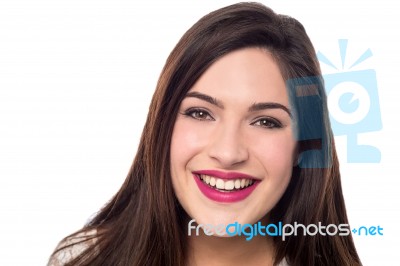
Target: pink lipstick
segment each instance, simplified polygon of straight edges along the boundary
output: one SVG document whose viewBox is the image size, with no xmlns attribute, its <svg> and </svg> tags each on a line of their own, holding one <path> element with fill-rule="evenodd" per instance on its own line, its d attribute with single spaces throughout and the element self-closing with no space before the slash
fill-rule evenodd
<svg viewBox="0 0 400 266">
<path fill-rule="evenodd" d="M 240 201 L 248 197 L 254 190 L 260 181 L 253 177 L 242 173 L 234 172 L 225 172 L 214 170 L 202 170 L 198 171 L 194 171 L 193 174 L 195 181 L 198 186 L 200 191 L 208 198 L 214 201 L 228 203 Z"/>
</svg>

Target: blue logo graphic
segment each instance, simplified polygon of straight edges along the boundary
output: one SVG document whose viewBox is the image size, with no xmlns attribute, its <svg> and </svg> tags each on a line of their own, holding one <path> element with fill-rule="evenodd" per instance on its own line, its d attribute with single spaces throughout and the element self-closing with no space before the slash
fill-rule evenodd
<svg viewBox="0 0 400 266">
<path fill-rule="evenodd" d="M 330 119 L 334 135 L 338 136 L 343 135 L 347 136 L 347 162 L 352 163 L 379 163 L 381 160 L 381 154 L 379 149 L 370 145 L 360 145 L 357 140 L 357 134 L 362 133 L 378 131 L 382 129 L 382 125 L 376 76 L 375 70 L 368 69 L 367 70 L 343 72 L 332 74 L 323 75 L 326 92 L 328 96 L 328 103 L 330 114 Z M 340 39 L 339 44 L 342 66 L 343 71 L 345 64 L 348 39 Z M 350 69 L 372 56 L 371 50 L 367 49 L 348 69 Z M 334 68 L 339 71 L 339 70 L 327 57 L 318 51 L 317 56 L 319 61 Z"/>
<path fill-rule="evenodd" d="M 298 165 L 302 168 L 325 168 L 331 165 L 330 145 L 331 141 L 325 132 L 325 125 L 330 121 L 322 115 L 327 111 L 321 109 L 328 105 L 333 134 L 337 136 L 347 136 L 347 163 L 379 163 L 381 159 L 380 149 L 370 145 L 362 145 L 358 143 L 358 134 L 382 130 L 382 125 L 377 87 L 376 74 L 373 69 L 366 70 L 342 72 L 333 74 L 327 74 L 320 77 L 304 77 L 287 80 L 287 87 L 289 98 L 293 113 L 295 136 L 299 144 L 299 152 Z M 342 69 L 344 69 L 347 46 L 347 40 L 340 39 L 339 45 L 342 63 Z M 350 67 L 350 69 L 372 56 L 371 50 L 367 49 Z M 317 56 L 320 61 L 338 70 L 322 53 L 318 51 Z"/>
<path fill-rule="evenodd" d="M 326 104 L 326 100 L 322 77 L 303 77 L 287 80 L 287 90 L 292 111 L 295 137 L 299 144 L 298 146 L 299 150 L 298 152 L 299 156 L 297 162 L 300 168 L 325 168 L 330 167 L 332 159 L 330 153 L 330 142 L 326 135 L 325 126 L 328 121 L 323 115 L 327 111 L 322 109 Z"/>
</svg>

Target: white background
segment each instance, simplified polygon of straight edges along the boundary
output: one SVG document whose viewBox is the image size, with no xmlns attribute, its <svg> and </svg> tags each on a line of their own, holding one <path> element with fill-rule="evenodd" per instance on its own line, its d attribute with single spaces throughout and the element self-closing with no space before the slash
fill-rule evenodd
<svg viewBox="0 0 400 266">
<path fill-rule="evenodd" d="M 215 9 L 235 2 L 231 1 L 165 1 L 57 0 L 38 1 L 0 0 L 0 261 L 0 265 L 45 265 L 50 254 L 60 239 L 78 229 L 117 191 L 124 180 L 134 156 L 152 94 L 160 72 L 168 55 L 183 33 L 202 16 Z M 316 49 L 322 52 L 337 65 L 341 65 L 337 39 L 348 39 L 348 63 L 353 62 L 369 47 L 374 55 L 353 70 L 376 69 L 383 127 L 379 132 L 359 134 L 359 142 L 379 147 L 383 159 L 377 164 L 350 164 L 346 162 L 346 137 L 336 137 L 341 164 L 343 188 L 351 225 L 380 226 L 384 228 L 384 236 L 355 236 L 356 247 L 365 265 L 398 265 L 398 227 L 400 216 L 397 161 L 399 128 L 398 123 L 399 78 L 398 33 L 400 24 L 398 8 L 394 1 L 261 1 L 277 12 L 293 16 L 303 23 Z M 337 70 L 323 66 L 324 73 L 337 73 Z"/>
</svg>

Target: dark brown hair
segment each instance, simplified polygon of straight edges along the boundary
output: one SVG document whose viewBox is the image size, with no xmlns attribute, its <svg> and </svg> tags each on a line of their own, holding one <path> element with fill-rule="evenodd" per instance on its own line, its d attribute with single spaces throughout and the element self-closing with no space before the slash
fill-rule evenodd
<svg viewBox="0 0 400 266">
<path fill-rule="evenodd" d="M 261 47 L 269 50 L 280 67 L 284 79 L 289 80 L 307 77 L 320 77 L 321 73 L 314 49 L 302 25 L 295 19 L 274 13 L 271 9 L 256 3 L 240 3 L 219 9 L 203 17 L 185 33 L 169 56 L 160 76 L 151 104 L 136 156 L 125 181 L 121 188 L 111 200 L 85 227 L 67 239 L 75 238 L 77 234 L 96 230 L 94 236 L 78 241 L 79 244 L 92 238 L 96 239 L 67 265 L 184 265 L 187 253 L 187 237 L 184 223 L 186 214 L 175 197 L 170 176 L 170 146 L 173 127 L 180 104 L 188 91 L 209 66 L 222 56 L 235 50 L 247 47 Z M 315 123 L 302 114 L 301 108 L 317 108 L 321 113 L 320 121 L 316 121 L 322 126 L 323 138 L 319 145 L 324 145 L 323 154 L 307 157 L 312 166 L 314 160 L 319 161 L 321 156 L 328 158 L 330 164 L 323 166 L 317 163 L 312 167 L 294 167 L 293 174 L 288 188 L 279 202 L 270 213 L 271 222 L 314 224 L 348 224 L 341 186 L 339 168 L 327 111 L 323 82 L 319 79 L 316 94 L 320 100 L 319 106 L 305 107 L 300 104 L 296 106 L 299 123 L 303 123 L 300 128 L 312 130 Z M 351 235 L 341 236 L 307 236 L 300 235 L 287 237 L 285 242 L 278 237 L 274 238 L 275 250 L 275 265 L 285 258 L 290 265 L 361 265 Z M 69 244 L 58 249 L 52 254 L 53 258 L 60 252 L 77 244 Z M 299 142 L 299 151 L 310 149 L 303 142 Z"/>
</svg>

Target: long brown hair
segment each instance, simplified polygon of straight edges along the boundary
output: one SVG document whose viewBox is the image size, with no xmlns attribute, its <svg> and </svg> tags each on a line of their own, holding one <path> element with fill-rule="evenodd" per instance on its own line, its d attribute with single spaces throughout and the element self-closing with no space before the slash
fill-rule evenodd
<svg viewBox="0 0 400 266">
<path fill-rule="evenodd" d="M 235 50 L 247 47 L 262 47 L 270 51 L 280 67 L 284 79 L 288 80 L 306 77 L 320 77 L 321 73 L 314 49 L 302 25 L 296 20 L 290 17 L 276 14 L 270 9 L 258 3 L 240 3 L 219 9 L 203 17 L 185 33 L 169 56 L 160 76 L 151 104 L 136 156 L 125 181 L 121 188 L 111 200 L 85 227 L 69 237 L 75 237 L 79 234 L 96 230 L 96 235 L 76 242 L 80 243 L 95 238 L 91 245 L 67 265 L 184 265 L 187 253 L 187 238 L 184 221 L 186 214 L 175 197 L 170 176 L 170 146 L 173 127 L 180 104 L 187 92 L 207 68 L 222 56 Z M 322 80 L 315 92 L 320 100 L 317 107 L 321 114 L 319 122 L 323 136 L 322 143 L 324 154 L 309 157 L 302 160 L 318 161 L 320 156 L 325 156 L 329 161 L 328 165 L 315 165 L 311 167 L 296 166 L 288 188 L 279 202 L 270 213 L 271 222 L 314 224 L 348 224 L 341 186 L 339 168 L 327 111 L 325 94 Z M 275 250 L 275 265 L 285 257 L 290 265 L 361 265 L 351 235 L 343 236 L 307 236 L 300 235 L 288 237 L 284 242 L 279 237 L 274 238 Z M 296 107 L 301 129 L 312 130 L 315 123 L 302 114 L 301 108 L 312 108 L 304 103 Z M 304 143 L 299 141 L 299 151 L 310 149 Z M 54 252 L 52 257 L 69 246 L 65 245 Z"/>
</svg>

